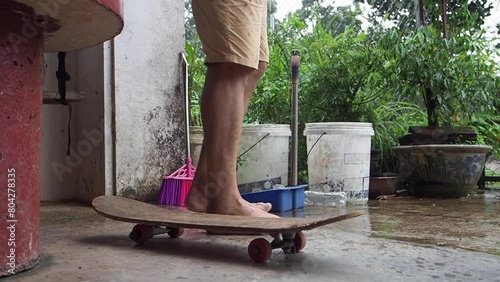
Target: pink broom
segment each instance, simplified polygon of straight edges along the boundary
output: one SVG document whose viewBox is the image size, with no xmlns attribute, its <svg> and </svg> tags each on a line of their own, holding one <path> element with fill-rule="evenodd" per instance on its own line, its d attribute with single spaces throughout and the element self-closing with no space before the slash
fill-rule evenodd
<svg viewBox="0 0 500 282">
<path fill-rule="evenodd" d="M 189 117 L 189 103 L 188 80 L 188 64 L 185 55 L 181 53 L 183 64 L 184 82 L 185 100 L 186 148 L 186 154 L 185 165 L 170 175 L 164 175 L 161 187 L 157 200 L 157 205 L 165 205 L 184 206 L 185 200 L 191 187 L 196 169 L 192 164 L 190 156 Z"/>
<path fill-rule="evenodd" d="M 195 171 L 196 171 L 195 167 L 191 165 L 191 158 L 187 157 L 186 160 L 186 164 L 175 172 L 168 176 L 163 176 L 163 180 L 159 196 L 157 200 L 157 204 L 162 205 L 167 205 L 184 206 L 184 203 L 187 196 L 191 187 Z"/>
</svg>

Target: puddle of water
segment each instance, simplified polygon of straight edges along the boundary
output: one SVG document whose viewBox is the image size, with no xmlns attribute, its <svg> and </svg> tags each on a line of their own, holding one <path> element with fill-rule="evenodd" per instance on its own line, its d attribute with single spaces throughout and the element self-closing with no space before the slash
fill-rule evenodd
<svg viewBox="0 0 500 282">
<path fill-rule="evenodd" d="M 383 201 L 369 201 L 368 205 L 362 206 L 353 206 L 341 208 L 313 206 L 307 206 L 303 209 L 285 212 L 279 215 L 287 217 L 318 217 L 339 214 L 354 210 L 363 209 L 366 214 L 362 220 L 347 221 L 341 225 L 356 233 L 362 233 L 377 238 L 382 238 L 438 246 L 454 247 L 498 255 L 500 255 L 500 191 L 496 190 L 484 191 L 467 198 L 453 199 L 445 199 L 402 197 L 391 198 Z"/>
<path fill-rule="evenodd" d="M 447 199 L 395 198 L 383 201 L 370 201 L 369 206 L 369 215 L 371 226 L 371 236 L 441 246 L 448 246 L 500 255 L 500 207 L 500 191 L 487 191 L 467 198 L 459 199 Z"/>
</svg>

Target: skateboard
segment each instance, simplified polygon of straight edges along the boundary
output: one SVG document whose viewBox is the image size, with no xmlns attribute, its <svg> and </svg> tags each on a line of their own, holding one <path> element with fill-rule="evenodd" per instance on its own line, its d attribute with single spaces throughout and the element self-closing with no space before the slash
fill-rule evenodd
<svg viewBox="0 0 500 282">
<path fill-rule="evenodd" d="M 206 232 L 269 235 L 274 239 L 270 242 L 265 238 L 258 238 L 251 241 L 248 246 L 248 255 L 254 262 L 261 263 L 266 261 L 271 257 L 273 249 L 281 249 L 286 253 L 297 253 L 306 246 L 306 238 L 302 231 L 309 230 L 322 226 L 362 215 L 364 211 L 356 211 L 337 216 L 329 216 L 318 218 L 259 218 L 244 216 L 222 215 L 173 210 L 127 198 L 114 196 L 101 196 L 94 199 L 92 203 L 94 210 L 102 216 L 115 220 L 137 224 L 130 231 L 129 238 L 139 244 L 144 244 L 157 235 L 166 233 L 172 238 L 180 237 L 184 233 L 184 228 L 203 229 L 208 231 Z"/>
</svg>

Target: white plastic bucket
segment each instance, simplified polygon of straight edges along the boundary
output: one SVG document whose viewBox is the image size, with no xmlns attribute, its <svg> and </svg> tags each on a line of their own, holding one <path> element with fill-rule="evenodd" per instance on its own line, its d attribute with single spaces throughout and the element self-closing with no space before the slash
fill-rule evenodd
<svg viewBox="0 0 500 282">
<path fill-rule="evenodd" d="M 199 159 L 203 142 L 203 128 L 200 126 L 191 126 L 190 129 L 190 152 L 193 166 L 197 167 Z"/>
<path fill-rule="evenodd" d="M 347 204 L 364 204 L 368 201 L 370 166 L 371 137 L 375 134 L 371 123 L 345 122 L 330 122 L 328 123 L 307 123 L 304 132 L 307 141 L 308 161 L 308 169 L 309 187 L 311 191 L 324 192 L 344 192 L 347 196 Z"/>
<path fill-rule="evenodd" d="M 288 186 L 289 158 L 289 145 L 291 134 L 290 125 L 258 124 L 260 125 L 243 125 L 241 138 L 238 155 L 241 156 L 239 160 L 237 174 L 237 180 L 240 187 L 240 192 L 244 193 L 261 190 L 271 189 L 273 185 L 279 182 L 284 186 Z M 203 141 L 203 132 L 201 127 L 191 127 L 190 131 L 191 153 L 194 165 L 196 168 Z"/>
</svg>

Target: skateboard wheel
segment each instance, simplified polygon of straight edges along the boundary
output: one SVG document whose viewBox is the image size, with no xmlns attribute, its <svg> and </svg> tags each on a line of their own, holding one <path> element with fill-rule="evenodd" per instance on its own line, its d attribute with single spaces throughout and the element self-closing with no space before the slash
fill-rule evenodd
<svg viewBox="0 0 500 282">
<path fill-rule="evenodd" d="M 272 247 L 271 245 L 266 239 L 262 238 L 257 238 L 259 239 L 252 240 L 249 245 L 248 248 L 248 253 L 251 259 L 257 263 L 261 263 L 266 261 L 271 257 L 272 251 Z"/>
<path fill-rule="evenodd" d="M 177 238 L 181 236 L 184 232 L 184 228 L 175 228 L 170 231 L 166 233 L 168 234 L 170 238 Z"/>
<path fill-rule="evenodd" d="M 153 236 L 153 226 L 149 225 L 138 224 L 133 227 L 132 231 L 129 235 L 129 238 L 133 240 L 135 242 L 139 244 L 143 244 L 149 241 Z"/>
<path fill-rule="evenodd" d="M 305 235 L 301 232 L 297 232 L 295 235 L 294 240 L 294 245 L 291 250 L 292 253 L 296 253 L 300 251 L 305 247 L 306 243 L 306 239 Z"/>
</svg>

